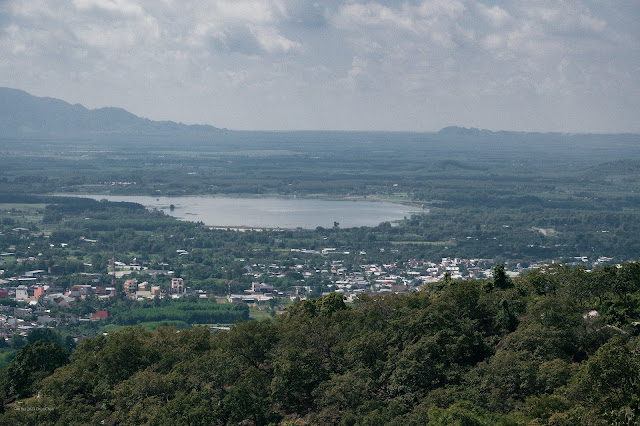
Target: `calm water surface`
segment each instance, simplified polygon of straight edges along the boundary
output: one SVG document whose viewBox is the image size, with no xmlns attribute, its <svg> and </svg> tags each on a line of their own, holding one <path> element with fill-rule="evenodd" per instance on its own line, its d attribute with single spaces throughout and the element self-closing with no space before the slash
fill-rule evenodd
<svg viewBox="0 0 640 426">
<path fill-rule="evenodd" d="M 100 200 L 136 202 L 150 209 L 157 209 L 180 219 L 203 223 L 210 226 L 288 228 L 300 228 L 332 227 L 336 221 L 341 227 L 376 226 L 382 222 L 400 220 L 421 209 L 404 205 L 382 202 L 356 201 L 338 201 L 307 199 L 261 198 L 245 198 L 202 196 L 167 197 L 91 195 L 81 195 L 85 197 Z M 170 210 L 171 203 L 175 206 L 174 211 Z"/>
</svg>

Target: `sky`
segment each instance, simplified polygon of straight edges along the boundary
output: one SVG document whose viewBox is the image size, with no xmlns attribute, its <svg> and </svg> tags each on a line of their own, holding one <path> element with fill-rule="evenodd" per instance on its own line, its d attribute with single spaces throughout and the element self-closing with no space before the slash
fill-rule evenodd
<svg viewBox="0 0 640 426">
<path fill-rule="evenodd" d="M 532 0 L 524 1 L 452 0 L 398 1 L 324 0 L 319 2 L 296 0 L 0 0 L 0 86 L 22 89 L 34 95 L 53 97 L 92 108 L 116 106 L 150 119 L 206 124 L 237 130 L 357 130 L 436 131 L 447 126 L 474 127 L 493 130 L 640 133 L 640 0 Z"/>
</svg>

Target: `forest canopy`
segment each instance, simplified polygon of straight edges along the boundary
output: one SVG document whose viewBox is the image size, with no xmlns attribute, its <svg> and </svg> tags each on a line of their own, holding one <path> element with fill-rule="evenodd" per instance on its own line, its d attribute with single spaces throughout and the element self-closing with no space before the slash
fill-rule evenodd
<svg viewBox="0 0 640 426">
<path fill-rule="evenodd" d="M 640 340 L 636 322 L 640 316 L 640 263 L 630 263 L 591 271 L 556 265 L 513 279 L 496 272 L 496 279 L 480 281 L 446 281 L 407 295 L 362 296 L 350 305 L 337 293 L 296 303 L 283 314 L 266 321 L 239 321 L 227 332 L 212 333 L 205 327 L 178 330 L 169 326 L 152 331 L 131 327 L 82 341 L 70 356 L 58 343 L 43 339 L 23 347 L 0 377 L 4 401 L 3 424 L 178 424 L 318 424 L 322 425 L 433 424 L 631 424 L 638 421 Z"/>
</svg>

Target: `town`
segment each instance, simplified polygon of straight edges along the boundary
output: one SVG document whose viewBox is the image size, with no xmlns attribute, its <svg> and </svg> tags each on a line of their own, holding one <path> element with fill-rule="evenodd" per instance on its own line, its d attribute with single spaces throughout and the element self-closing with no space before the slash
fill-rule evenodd
<svg viewBox="0 0 640 426">
<path fill-rule="evenodd" d="M 266 264 L 245 264 L 244 275 L 251 283 L 251 287 L 239 293 L 232 293 L 230 280 L 226 295 L 191 287 L 189 281 L 175 275 L 169 264 L 136 261 L 128 263 L 111 260 L 108 273 L 78 273 L 84 282 L 66 287 L 54 284 L 60 278 L 46 270 L 30 270 L 19 276 L 5 276 L 5 270 L 0 270 L 0 335 L 8 345 L 12 336 L 17 334 L 24 336 L 32 329 L 75 325 L 88 322 L 109 321 L 109 306 L 119 295 L 130 300 L 168 299 L 173 300 L 185 298 L 215 300 L 219 303 L 245 303 L 255 307 L 283 305 L 315 296 L 326 295 L 333 292 L 342 294 L 346 302 L 353 302 L 360 294 L 403 294 L 438 285 L 445 280 L 479 280 L 493 277 L 494 259 L 475 259 L 443 258 L 438 262 L 412 259 L 385 264 L 357 262 L 367 254 L 362 250 L 355 256 L 350 252 L 327 247 L 320 250 L 290 249 L 291 261 Z M 73 312 L 74 303 L 95 299 L 104 308 L 78 315 Z M 508 265 L 507 275 L 513 277 L 549 264 L 535 263 L 524 267 L 519 264 Z M 602 257 L 590 264 L 588 257 L 578 257 L 572 265 L 600 265 L 609 263 L 611 259 Z M 280 280 L 293 276 L 297 278 L 294 285 L 283 286 Z M 180 259 L 189 254 L 187 250 L 177 249 Z M 309 282 L 322 283 L 321 291 L 317 291 Z M 35 259 L 18 258 L 17 263 Z M 76 341 L 87 336 L 77 335 Z"/>
</svg>

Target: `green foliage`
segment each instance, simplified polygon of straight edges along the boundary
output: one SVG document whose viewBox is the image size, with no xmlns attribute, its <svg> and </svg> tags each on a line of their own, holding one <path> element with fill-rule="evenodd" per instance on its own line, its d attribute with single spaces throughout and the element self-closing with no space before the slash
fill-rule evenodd
<svg viewBox="0 0 640 426">
<path fill-rule="evenodd" d="M 32 344 L 28 344 L 20 348 L 14 358 L 2 372 L 0 379 L 0 384 L 2 392 L 5 398 L 10 396 L 25 397 L 31 395 L 40 381 L 52 373 L 57 368 L 67 363 L 69 359 L 69 353 L 56 342 L 47 342 L 43 340 L 39 340 Z"/>
<path fill-rule="evenodd" d="M 640 372 L 640 355 L 628 346 L 637 346 L 637 338 L 630 344 L 620 335 L 612 338 L 605 344 L 599 348 L 597 352 L 586 361 L 577 375 L 571 389 L 573 395 L 579 399 L 589 410 L 613 423 L 626 422 L 630 420 L 637 421 L 640 417 L 638 398 L 640 394 L 640 383 L 638 379 Z"/>
<path fill-rule="evenodd" d="M 134 325 L 145 322 L 174 321 L 180 321 L 190 324 L 230 324 L 240 319 L 249 320 L 249 307 L 245 304 L 218 304 L 214 302 L 175 302 L 166 307 L 144 306 L 138 306 L 125 309 L 116 309 L 112 314 L 114 323 L 120 325 Z"/>
<path fill-rule="evenodd" d="M 491 414 L 467 401 L 460 401 L 444 409 L 434 406 L 429 411 L 429 424 L 436 426 L 482 426 L 501 425 L 516 424 L 507 421 L 499 416 Z"/>
<path fill-rule="evenodd" d="M 636 266 L 625 265 L 599 273 L 554 266 L 513 280 L 513 286 L 494 285 L 472 281 L 453 281 L 440 289 L 424 290 L 407 295 L 363 296 L 348 306 L 339 293 L 297 303 L 271 321 L 239 321 L 227 332 L 212 333 L 204 327 L 180 330 L 160 327 L 153 331 L 126 327 L 79 343 L 67 364 L 66 352 L 56 343 L 44 341 L 58 336 L 47 332 L 34 333 L 30 339 L 43 338 L 23 347 L 2 374 L 4 394 L 22 398 L 4 408 L 13 422 L 66 423 L 183 424 L 265 424 L 296 420 L 321 425 L 346 424 L 449 424 L 472 425 L 499 424 L 593 424 L 634 423 L 639 416 L 640 339 L 608 324 L 603 316 L 585 315 L 585 306 L 611 307 L 609 301 L 626 299 L 632 305 L 635 299 L 606 282 L 599 284 L 604 290 L 593 291 L 593 280 L 619 280 L 629 276 Z M 209 302 L 179 302 L 182 312 L 197 312 Z M 54 409 L 22 413 L 12 409 L 17 403 Z M 120 310 L 133 305 L 132 313 L 147 305 L 123 301 Z M 39 398 L 27 398 L 37 392 Z M 583 285 L 584 292 L 574 290 Z"/>
<path fill-rule="evenodd" d="M 505 266 L 501 264 L 494 265 L 493 272 L 494 286 L 500 289 L 504 289 L 508 288 L 512 286 L 511 280 L 507 276 L 504 267 Z"/>
</svg>

